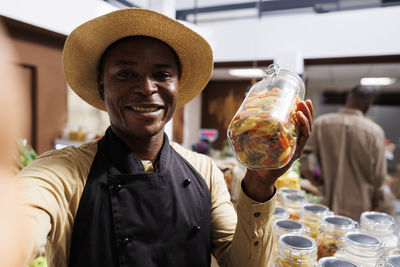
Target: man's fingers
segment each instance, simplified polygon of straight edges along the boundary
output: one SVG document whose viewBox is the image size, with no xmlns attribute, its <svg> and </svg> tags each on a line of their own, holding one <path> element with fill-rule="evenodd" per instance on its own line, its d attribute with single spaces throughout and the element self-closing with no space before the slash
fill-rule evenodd
<svg viewBox="0 0 400 267">
<path fill-rule="evenodd" d="M 309 124 L 309 128 L 311 132 L 312 127 L 313 115 L 313 109 L 311 101 L 302 101 L 300 102 L 299 103 L 299 111 L 301 111 L 305 116 L 307 120 L 307 124 Z"/>
</svg>

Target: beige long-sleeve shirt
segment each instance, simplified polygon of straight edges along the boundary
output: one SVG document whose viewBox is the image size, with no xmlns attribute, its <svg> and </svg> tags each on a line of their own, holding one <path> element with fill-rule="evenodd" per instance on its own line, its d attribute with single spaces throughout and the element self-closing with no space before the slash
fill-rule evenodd
<svg viewBox="0 0 400 267">
<path fill-rule="evenodd" d="M 361 212 L 371 210 L 373 198 L 378 196 L 386 173 L 386 160 L 384 154 L 384 144 L 385 138 L 384 133 L 381 127 L 372 121 L 364 117 L 360 110 L 345 108 L 336 113 L 321 115 L 315 120 L 310 138 L 307 143 L 301 160 L 301 168 L 304 170 L 310 170 L 310 159 L 314 155 L 321 170 L 321 174 L 324 180 L 323 191 L 325 204 L 327 204 L 333 212 L 359 220 Z"/>
<path fill-rule="evenodd" d="M 49 267 L 66 267 L 68 263 L 73 225 L 79 203 L 90 169 L 92 162 L 97 151 L 97 143 L 93 142 L 77 148 L 70 147 L 45 153 L 21 171 L 19 175 L 26 202 L 26 211 L 30 226 L 34 233 L 34 237 L 31 256 L 35 258 L 41 247 L 45 245 Z M 245 267 L 272 266 L 273 237 L 272 230 L 272 216 L 275 206 L 275 196 L 270 200 L 264 203 L 256 202 L 249 198 L 241 190 L 237 205 L 237 215 L 230 200 L 230 196 L 222 173 L 211 159 L 207 156 L 190 151 L 175 143 L 171 143 L 172 147 L 187 160 L 201 174 L 208 186 L 211 197 L 211 230 L 212 252 L 220 266 Z"/>
</svg>

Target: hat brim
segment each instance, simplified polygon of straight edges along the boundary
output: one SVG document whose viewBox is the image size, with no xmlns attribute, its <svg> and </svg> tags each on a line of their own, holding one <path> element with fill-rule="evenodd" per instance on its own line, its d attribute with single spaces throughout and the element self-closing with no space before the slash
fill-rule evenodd
<svg viewBox="0 0 400 267">
<path fill-rule="evenodd" d="M 209 81 L 213 68 L 213 56 L 211 47 L 205 39 L 194 31 L 181 23 L 166 16 L 151 10 L 135 8 L 128 8 L 115 11 L 93 19 L 79 26 L 68 36 L 63 49 L 63 67 L 66 80 L 72 90 L 86 102 L 99 109 L 106 110 L 105 103 L 100 97 L 98 90 L 98 67 L 100 59 L 107 47 L 119 39 L 129 36 L 146 36 L 158 39 L 166 43 L 176 52 L 181 64 L 181 76 L 179 81 L 178 102 L 178 109 L 191 100 L 202 91 Z"/>
</svg>

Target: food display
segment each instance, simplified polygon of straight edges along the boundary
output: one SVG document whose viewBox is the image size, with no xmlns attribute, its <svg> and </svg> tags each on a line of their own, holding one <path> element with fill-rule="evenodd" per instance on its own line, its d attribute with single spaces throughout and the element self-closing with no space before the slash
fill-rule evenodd
<svg viewBox="0 0 400 267">
<path fill-rule="evenodd" d="M 305 267 L 314 267 L 318 266 L 317 259 L 317 251 L 316 244 L 314 240 L 308 237 L 300 235 L 294 234 L 285 234 L 280 237 L 278 243 L 278 254 L 275 259 L 274 263 L 274 267 L 290 267 L 294 266 Z"/>
<path fill-rule="evenodd" d="M 317 241 L 318 247 L 318 258 L 333 256 L 343 245 L 343 238 L 346 233 L 355 229 L 357 224 L 351 219 L 347 217 L 335 215 L 331 215 L 324 218 L 321 223 L 320 230 Z"/>
<path fill-rule="evenodd" d="M 311 204 L 306 204 L 308 205 L 304 205 L 301 214 L 300 222 L 302 223 L 310 229 L 310 233 L 311 237 L 315 240 L 317 240 L 319 232 L 320 224 L 320 223 L 324 217 L 334 214 L 329 210 L 329 208 L 323 205 Z"/>
<path fill-rule="evenodd" d="M 280 70 L 276 63 L 268 67 L 266 77 L 259 82 L 253 85 L 241 106 L 228 127 L 228 141 L 238 160 L 246 167 L 250 169 L 266 169 L 279 168 L 285 166 L 291 159 L 295 151 L 297 139 L 296 114 L 298 102 L 304 98 L 304 83 L 298 75 L 285 70 Z"/>
</svg>

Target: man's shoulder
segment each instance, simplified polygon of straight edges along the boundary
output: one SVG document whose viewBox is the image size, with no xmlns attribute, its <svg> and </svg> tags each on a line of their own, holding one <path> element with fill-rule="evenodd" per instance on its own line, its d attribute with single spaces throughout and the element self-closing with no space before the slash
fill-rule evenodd
<svg viewBox="0 0 400 267">
<path fill-rule="evenodd" d="M 97 151 L 97 141 L 93 141 L 82 145 L 78 147 L 73 146 L 69 146 L 58 150 L 51 150 L 40 154 L 38 158 L 31 163 L 38 164 L 46 164 L 47 166 L 50 164 L 55 164 L 59 165 L 64 163 L 70 166 L 73 165 L 85 165 L 89 164 L 90 165 Z"/>
<path fill-rule="evenodd" d="M 190 150 L 175 142 L 171 142 L 171 147 L 180 155 L 191 163 L 193 162 L 191 161 L 198 162 L 200 161 L 205 162 L 211 162 L 211 158 L 206 155 L 195 152 Z"/>
</svg>

